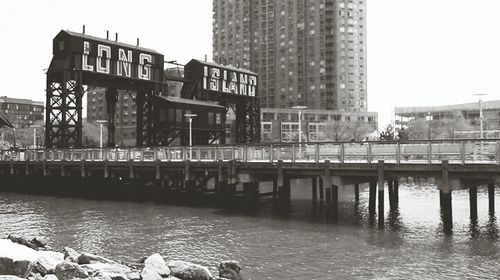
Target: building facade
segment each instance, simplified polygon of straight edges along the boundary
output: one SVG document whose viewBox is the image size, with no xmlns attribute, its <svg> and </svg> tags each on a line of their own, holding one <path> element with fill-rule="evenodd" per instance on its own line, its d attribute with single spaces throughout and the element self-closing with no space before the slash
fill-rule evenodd
<svg viewBox="0 0 500 280">
<path fill-rule="evenodd" d="M 297 105 L 306 106 L 310 109 L 325 109 L 341 111 L 367 111 L 366 72 L 366 0 L 302 0 L 296 1 L 274 0 L 247 1 L 243 0 L 213 0 L 213 58 L 215 62 L 250 69 L 259 75 L 259 97 L 262 108 L 290 108 Z"/>
<path fill-rule="evenodd" d="M 115 143 L 119 146 L 135 146 L 136 142 L 136 133 L 137 129 L 136 122 L 136 104 L 135 99 L 136 93 L 122 90 L 118 90 L 115 115 Z M 92 124 L 96 124 L 96 121 L 107 121 L 108 119 L 105 95 L 106 88 L 94 87 L 96 88 L 89 88 L 87 99 L 87 121 Z"/>
<path fill-rule="evenodd" d="M 43 126 L 44 114 L 44 102 L 34 101 L 26 99 L 11 98 L 3 95 L 0 99 L 0 109 L 7 117 L 16 129 L 24 128 L 32 126 L 40 122 Z"/>
<path fill-rule="evenodd" d="M 261 138 L 263 142 L 296 142 L 300 141 L 305 142 L 312 142 L 362 140 L 375 131 L 377 131 L 378 121 L 378 114 L 375 112 L 350 112 L 331 110 L 305 110 L 299 111 L 295 109 L 261 108 Z M 301 135 L 299 140 L 299 131 Z M 299 116 L 301 121 L 299 122 Z"/>
<path fill-rule="evenodd" d="M 485 101 L 481 102 L 435 106 L 405 107 L 397 107 L 394 109 L 396 126 L 397 129 L 408 129 L 411 122 L 420 120 L 429 123 L 429 132 L 432 128 L 432 124 L 436 124 L 440 122 L 444 122 L 445 126 L 450 129 L 456 128 L 450 136 L 458 138 L 480 138 L 481 120 L 481 114 L 482 116 L 483 137 L 490 138 L 488 137 L 500 138 L 500 100 L 494 101 Z M 460 127 L 456 125 L 462 123 Z"/>
</svg>

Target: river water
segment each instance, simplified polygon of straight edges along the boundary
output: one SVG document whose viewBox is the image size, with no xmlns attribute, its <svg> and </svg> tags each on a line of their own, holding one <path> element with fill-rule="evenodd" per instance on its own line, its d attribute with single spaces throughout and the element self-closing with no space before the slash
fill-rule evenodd
<svg viewBox="0 0 500 280">
<path fill-rule="evenodd" d="M 46 236 L 51 239 L 49 244 L 57 249 L 67 246 L 126 262 L 136 262 L 142 257 L 158 252 L 168 259 L 181 259 L 205 265 L 215 273 L 219 260 L 236 259 L 243 265 L 242 276 L 246 279 L 470 279 L 500 279 L 499 229 L 496 220 L 488 214 L 488 204 L 486 190 L 479 187 L 478 202 L 479 219 L 476 225 L 469 221 L 468 191 L 454 191 L 453 196 L 453 210 L 454 226 L 452 235 L 444 235 L 441 231 L 441 224 L 438 193 L 432 185 L 402 184 L 400 188 L 400 205 L 397 212 L 384 214 L 387 219 L 385 229 L 370 225 L 366 217 L 367 209 L 368 191 L 366 187 L 361 187 L 361 200 L 356 216 L 354 203 L 350 201 L 341 202 L 340 222 L 336 226 L 321 215 L 313 215 L 309 188 L 293 187 L 290 213 L 274 213 L 270 199 L 262 199 L 257 211 L 248 212 L 202 207 L 192 207 L 144 203 L 99 201 L 5 193 L 0 193 L 0 237 L 12 233 L 27 237 Z M 340 197 L 352 199 L 350 191 L 346 191 Z M 496 202 L 499 208 L 500 197 L 497 193 Z"/>
</svg>

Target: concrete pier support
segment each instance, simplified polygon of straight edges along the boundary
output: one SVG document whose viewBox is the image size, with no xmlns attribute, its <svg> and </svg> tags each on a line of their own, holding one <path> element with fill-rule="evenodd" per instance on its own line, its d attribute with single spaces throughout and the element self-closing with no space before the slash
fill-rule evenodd
<svg viewBox="0 0 500 280">
<path fill-rule="evenodd" d="M 225 172 L 224 171 L 222 163 L 222 160 L 219 160 L 218 171 L 216 178 L 215 187 L 215 192 L 216 194 L 220 194 L 227 189 L 227 177 Z"/>
<path fill-rule="evenodd" d="M 442 163 L 442 207 L 443 231 L 446 233 L 451 233 L 453 225 L 452 212 L 452 194 L 449 182 L 449 164 L 448 160 L 443 160 Z"/>
<path fill-rule="evenodd" d="M 488 186 L 488 193 L 489 207 L 489 211 L 490 215 L 493 215 L 495 212 L 495 184 L 493 183 L 489 183 Z"/>
<path fill-rule="evenodd" d="M 391 180 L 387 180 L 388 192 L 389 202 L 390 210 L 393 210 L 394 206 L 394 192 L 393 181 Z"/>
<path fill-rule="evenodd" d="M 328 187 L 325 188 L 326 204 L 326 215 L 327 219 L 331 219 L 332 217 L 333 210 L 332 208 L 332 204 L 331 187 L 326 186 Z"/>
<path fill-rule="evenodd" d="M 477 221 L 478 216 L 477 207 L 477 186 L 471 186 L 469 189 L 469 193 L 470 211 L 470 217 L 471 221 Z"/>
<path fill-rule="evenodd" d="M 385 220 L 384 219 L 384 180 L 385 182 L 384 175 L 384 162 L 385 161 L 381 160 L 378 163 L 378 193 L 378 226 L 380 227 L 384 227 Z"/>
<path fill-rule="evenodd" d="M 224 196 L 225 196 L 230 199 L 236 195 L 236 187 L 238 183 L 237 176 L 236 167 L 236 163 L 233 159 L 228 166 L 227 179 L 227 185 L 225 190 L 224 191 Z"/>
</svg>

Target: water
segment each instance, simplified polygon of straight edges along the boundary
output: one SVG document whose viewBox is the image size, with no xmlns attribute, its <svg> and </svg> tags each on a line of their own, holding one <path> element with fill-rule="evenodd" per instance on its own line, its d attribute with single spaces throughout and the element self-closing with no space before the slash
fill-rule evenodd
<svg viewBox="0 0 500 280">
<path fill-rule="evenodd" d="M 354 215 L 354 202 L 341 203 L 340 225 L 334 225 L 322 216 L 314 215 L 311 206 L 309 188 L 292 187 L 293 200 L 290 214 L 277 214 L 273 212 L 270 199 L 261 200 L 259 211 L 253 213 L 229 211 L 212 208 L 197 208 L 147 203 L 97 201 L 41 196 L 0 193 L 0 237 L 11 233 L 31 237 L 41 235 L 51 238 L 50 245 L 58 250 L 67 245 L 81 251 L 91 252 L 129 263 L 136 262 L 142 257 L 158 252 L 168 259 L 178 259 L 191 261 L 207 266 L 215 273 L 219 261 L 227 259 L 239 260 L 243 267 L 242 276 L 246 279 L 415 279 L 423 278 L 446 279 L 500 279 L 498 226 L 495 218 L 488 215 L 488 204 L 486 191 L 481 188 L 478 197 L 479 220 L 476 226 L 469 221 L 468 191 L 454 191 L 453 196 L 453 210 L 454 226 L 452 235 L 442 235 L 438 194 L 433 186 L 419 185 L 401 185 L 400 190 L 400 203 L 399 214 L 386 212 L 386 227 L 382 230 L 370 225 L 366 217 L 368 194 L 367 188 L 361 188 L 361 200 L 358 215 Z M 350 191 L 341 195 L 349 200 L 353 197 Z M 498 207 L 500 199 L 498 194 L 496 200 Z"/>
</svg>

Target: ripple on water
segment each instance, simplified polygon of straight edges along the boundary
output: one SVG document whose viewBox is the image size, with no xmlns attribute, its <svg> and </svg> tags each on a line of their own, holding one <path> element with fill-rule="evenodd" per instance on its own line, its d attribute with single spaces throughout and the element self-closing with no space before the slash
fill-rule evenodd
<svg viewBox="0 0 500 280">
<path fill-rule="evenodd" d="M 143 203 L 108 202 L 0 193 L 0 234 L 15 233 L 29 237 L 44 235 L 51 238 L 51 245 L 56 248 L 68 246 L 127 262 L 135 262 L 144 256 L 159 252 L 166 258 L 193 261 L 207 266 L 215 273 L 218 262 L 224 259 L 237 259 L 243 264 L 243 277 L 247 279 L 415 279 L 423 278 L 438 279 L 500 279 L 498 268 L 499 246 L 496 219 L 487 214 L 487 196 L 481 191 L 478 196 L 479 222 L 475 224 L 468 219 L 468 193 L 463 191 L 453 192 L 454 228 L 452 237 L 442 234 L 437 191 L 432 186 L 400 185 L 400 206 L 397 212 L 386 213 L 386 227 L 382 230 L 369 225 L 367 215 L 367 190 L 361 187 L 361 200 L 357 216 L 353 215 L 353 204 L 349 202 L 341 203 L 341 225 L 333 225 L 322 217 L 313 217 L 309 201 L 297 198 L 292 201 L 291 213 L 278 215 L 273 213 L 269 200 L 262 201 L 260 209 L 255 213 L 237 213 L 209 208 L 195 208 Z"/>
</svg>

